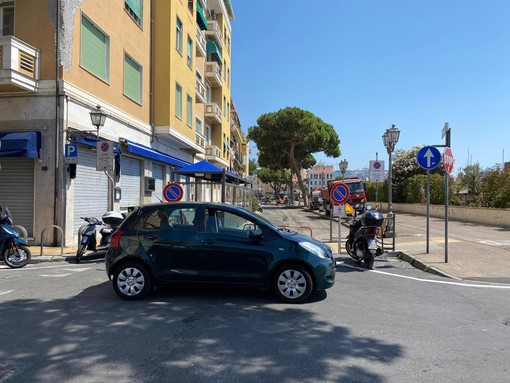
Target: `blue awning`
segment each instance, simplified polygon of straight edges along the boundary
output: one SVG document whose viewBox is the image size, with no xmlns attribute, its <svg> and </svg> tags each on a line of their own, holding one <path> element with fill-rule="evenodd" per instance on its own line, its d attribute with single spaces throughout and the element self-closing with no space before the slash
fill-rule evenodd
<svg viewBox="0 0 510 383">
<path fill-rule="evenodd" d="M 126 139 L 122 140 L 127 144 L 127 148 L 129 152 L 145 157 L 153 159 L 180 168 L 190 165 L 188 162 L 183 161 L 164 153 L 152 148 L 143 145 Z"/>
<path fill-rule="evenodd" d="M 97 137 L 91 136 L 85 136 L 87 137 L 82 137 L 78 140 L 76 142 L 80 144 L 88 146 L 92 148 L 96 148 L 97 146 L 97 142 L 102 139 L 98 139 Z M 119 146 L 115 141 L 114 144 L 113 149 L 115 154 L 121 154 L 122 152 Z"/>
<path fill-rule="evenodd" d="M 8 132 L 6 133 L 0 133 L 0 157 L 14 157 L 35 158 L 39 158 L 39 151 L 41 144 L 41 132 Z"/>
<path fill-rule="evenodd" d="M 251 182 L 232 172 L 221 168 L 211 163 L 206 160 L 202 160 L 202 161 L 189 165 L 178 170 L 173 173 L 183 175 L 190 176 L 196 178 L 215 181 L 218 182 L 222 180 L 223 174 L 225 174 L 225 178 L 227 182 L 231 183 L 240 182 L 247 183 L 251 183 Z"/>
</svg>

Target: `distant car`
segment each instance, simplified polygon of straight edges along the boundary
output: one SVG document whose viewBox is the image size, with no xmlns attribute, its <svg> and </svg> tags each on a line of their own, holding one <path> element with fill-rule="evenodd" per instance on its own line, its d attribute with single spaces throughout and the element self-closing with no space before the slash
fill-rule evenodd
<svg viewBox="0 0 510 383">
<path fill-rule="evenodd" d="M 259 215 L 238 206 L 210 203 L 177 202 L 146 205 L 136 208 L 126 219 L 112 236 L 110 246 L 105 259 L 106 271 L 116 293 L 125 300 L 137 300 L 146 297 L 154 286 L 181 283 L 192 283 L 245 286 L 272 290 L 280 300 L 290 303 L 304 302 L 314 290 L 322 290 L 332 287 L 335 281 L 336 262 L 328 245 L 312 238 L 283 230 Z"/>
</svg>

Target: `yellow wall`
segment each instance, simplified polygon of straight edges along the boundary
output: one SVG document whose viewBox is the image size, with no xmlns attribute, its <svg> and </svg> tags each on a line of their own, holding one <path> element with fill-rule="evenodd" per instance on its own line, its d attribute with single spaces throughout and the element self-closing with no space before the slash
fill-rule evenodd
<svg viewBox="0 0 510 383">
<path fill-rule="evenodd" d="M 170 126 L 194 141 L 195 137 L 195 117 L 197 110 L 195 103 L 195 78 L 196 58 L 195 54 L 196 34 L 196 13 L 188 11 L 188 1 L 157 1 L 155 5 L 154 64 L 155 70 L 154 85 L 154 124 L 158 126 Z M 177 118 L 175 106 L 176 82 L 182 87 L 182 119 Z M 182 50 L 181 54 L 176 48 L 176 30 L 177 16 L 183 24 Z M 186 121 L 187 113 L 187 95 L 191 95 L 193 102 L 192 127 L 188 126 Z M 188 34 L 193 42 L 193 62 L 191 68 L 187 65 L 187 42 Z"/>
<path fill-rule="evenodd" d="M 72 51 L 73 60 L 71 69 L 63 72 L 63 79 L 89 93 L 98 95 L 106 102 L 126 111 L 133 116 L 148 123 L 150 119 L 150 14 L 150 0 L 144 0 L 143 17 L 143 28 L 139 27 L 125 10 L 123 0 L 106 1 L 98 0 L 83 0 L 82 9 L 75 12 Z M 97 27 L 109 36 L 110 46 L 110 70 L 108 83 L 101 80 L 80 66 L 80 51 L 81 21 L 82 15 L 86 15 Z M 136 62 L 142 66 L 142 105 L 123 95 L 124 83 L 124 53 L 129 54 Z"/>
</svg>

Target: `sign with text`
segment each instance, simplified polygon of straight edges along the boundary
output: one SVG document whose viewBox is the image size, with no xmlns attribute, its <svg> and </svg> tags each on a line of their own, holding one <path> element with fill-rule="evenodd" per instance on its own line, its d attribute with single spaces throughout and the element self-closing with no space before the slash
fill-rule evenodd
<svg viewBox="0 0 510 383">
<path fill-rule="evenodd" d="M 113 142 L 100 140 L 101 141 L 97 141 L 96 148 L 96 171 L 114 171 L 114 161 Z"/>
<path fill-rule="evenodd" d="M 384 168 L 384 161 L 380 161 L 376 160 L 374 161 L 370 161 L 369 164 L 369 178 L 370 182 L 384 182 L 385 169 Z"/>
</svg>

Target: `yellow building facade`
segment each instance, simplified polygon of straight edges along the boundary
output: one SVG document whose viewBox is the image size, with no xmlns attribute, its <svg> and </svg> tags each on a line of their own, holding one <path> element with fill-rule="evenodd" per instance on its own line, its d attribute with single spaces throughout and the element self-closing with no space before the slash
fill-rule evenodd
<svg viewBox="0 0 510 383">
<path fill-rule="evenodd" d="M 0 0 L 0 144 L 0 200 L 10 208 L 16 224 L 26 228 L 29 239 L 37 243 L 44 233 L 44 241 L 74 243 L 82 216 L 100 216 L 109 209 L 125 211 L 141 203 L 160 202 L 165 184 L 189 180 L 173 172 L 188 165 L 207 159 L 222 168 L 248 174 L 247 142 L 232 104 L 230 75 L 231 61 L 231 22 L 235 17 L 229 0 L 165 0 L 97 0 L 67 1 Z M 91 120 L 91 111 L 105 115 L 104 123 L 95 126 Z M 185 200 L 198 191 L 185 187 Z M 54 225 L 62 229 L 62 235 L 46 229 Z M 101 153 L 103 142 L 109 151 Z"/>
</svg>

